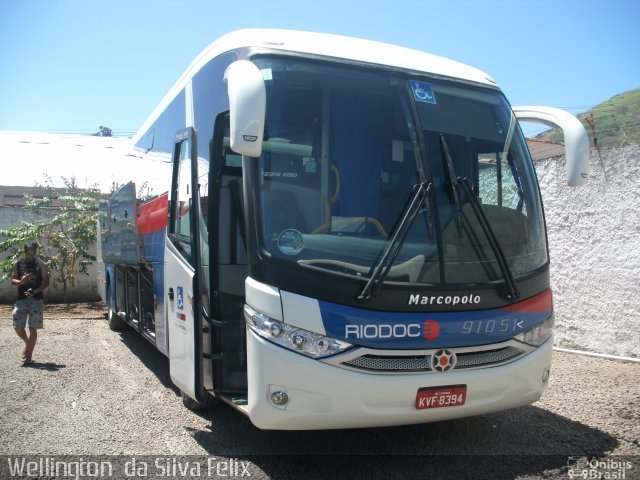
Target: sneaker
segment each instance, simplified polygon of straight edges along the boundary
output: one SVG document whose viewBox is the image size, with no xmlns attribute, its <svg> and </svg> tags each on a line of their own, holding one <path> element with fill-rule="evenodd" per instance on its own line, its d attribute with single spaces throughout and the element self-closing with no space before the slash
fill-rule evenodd
<svg viewBox="0 0 640 480">
<path fill-rule="evenodd" d="M 23 365 L 25 365 L 32 364 L 33 362 L 32 356 L 32 352 L 25 349 L 25 351 L 23 355 Z"/>
</svg>

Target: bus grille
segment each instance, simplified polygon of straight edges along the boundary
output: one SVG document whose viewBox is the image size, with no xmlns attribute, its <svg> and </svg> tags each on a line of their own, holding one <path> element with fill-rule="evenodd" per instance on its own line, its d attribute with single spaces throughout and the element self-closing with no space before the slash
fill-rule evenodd
<svg viewBox="0 0 640 480">
<path fill-rule="evenodd" d="M 391 356 L 366 354 L 341 363 L 345 366 L 372 372 L 428 372 L 433 371 L 432 364 L 432 355 L 423 355 L 419 356 L 413 355 L 407 356 L 395 355 Z M 457 353 L 457 363 L 454 370 L 477 368 L 493 366 L 510 362 L 523 355 L 525 351 L 512 346 L 491 350 L 464 352 Z"/>
<path fill-rule="evenodd" d="M 473 352 L 461 353 L 457 355 L 457 362 L 456 369 L 471 368 L 488 365 L 493 365 L 512 360 L 524 353 L 525 352 L 515 347 L 509 346 L 501 349 L 479 352 Z"/>
<path fill-rule="evenodd" d="M 431 355 L 415 357 L 388 356 L 368 355 L 364 355 L 343 363 L 346 365 L 366 370 L 381 371 L 427 371 L 431 370 Z"/>
</svg>

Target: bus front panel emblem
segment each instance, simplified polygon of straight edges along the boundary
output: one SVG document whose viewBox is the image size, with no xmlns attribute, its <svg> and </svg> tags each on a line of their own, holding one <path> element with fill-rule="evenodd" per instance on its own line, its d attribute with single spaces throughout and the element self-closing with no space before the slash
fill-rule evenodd
<svg viewBox="0 0 640 480">
<path fill-rule="evenodd" d="M 457 362 L 456 354 L 447 349 L 440 349 L 434 354 L 432 363 L 433 369 L 439 372 L 446 372 L 452 370 L 455 366 Z"/>
</svg>

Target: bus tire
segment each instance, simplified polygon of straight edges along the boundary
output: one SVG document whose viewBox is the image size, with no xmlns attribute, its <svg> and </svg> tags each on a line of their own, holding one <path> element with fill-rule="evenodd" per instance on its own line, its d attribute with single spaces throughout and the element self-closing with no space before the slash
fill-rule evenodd
<svg viewBox="0 0 640 480">
<path fill-rule="evenodd" d="M 111 293 L 111 284 L 108 284 L 107 287 L 106 304 L 107 302 L 107 317 L 109 324 L 110 329 L 114 331 L 120 331 L 127 325 L 117 314 L 114 309 Z"/>
<path fill-rule="evenodd" d="M 207 397 L 205 402 L 200 402 L 192 398 L 188 395 L 185 392 L 181 391 L 181 395 L 183 404 L 188 410 L 193 411 L 198 411 L 208 409 L 216 405 L 218 401 L 214 397 L 207 393 Z"/>
</svg>

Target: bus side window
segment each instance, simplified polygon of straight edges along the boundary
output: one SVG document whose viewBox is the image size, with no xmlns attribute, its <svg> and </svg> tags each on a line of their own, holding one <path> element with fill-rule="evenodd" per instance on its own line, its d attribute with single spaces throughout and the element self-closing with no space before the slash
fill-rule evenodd
<svg viewBox="0 0 640 480">
<path fill-rule="evenodd" d="M 176 247 L 187 260 L 191 263 L 191 204 L 192 200 L 191 181 L 192 176 L 191 163 L 191 150 L 190 139 L 185 139 L 175 145 L 175 154 L 174 177 L 172 197 L 172 210 L 170 214 L 170 222 L 169 229 L 172 241 Z"/>
</svg>

